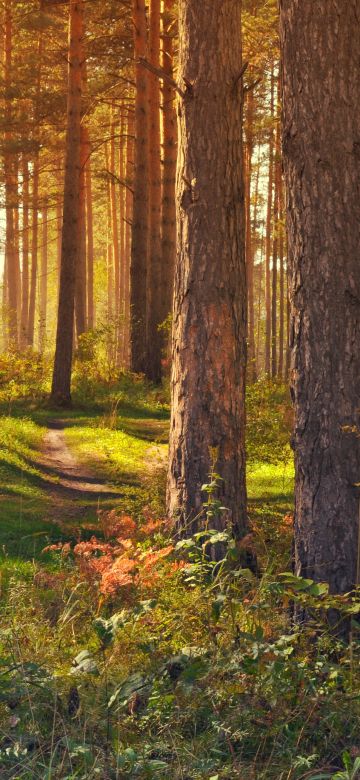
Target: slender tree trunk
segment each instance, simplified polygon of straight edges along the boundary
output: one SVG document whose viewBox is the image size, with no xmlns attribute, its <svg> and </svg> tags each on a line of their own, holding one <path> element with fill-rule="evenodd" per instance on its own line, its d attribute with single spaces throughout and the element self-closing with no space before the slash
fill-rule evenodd
<svg viewBox="0 0 360 780">
<path fill-rule="evenodd" d="M 148 97 L 148 81 L 147 70 L 138 60 L 147 55 L 147 33 L 145 0 L 133 0 L 133 18 L 135 47 L 136 73 L 135 132 L 135 154 L 134 197 L 132 227 L 131 281 L 131 367 L 134 372 L 141 373 L 147 373 L 147 310 L 148 264 L 149 217 L 149 201 L 148 182 L 149 178 Z"/>
<path fill-rule="evenodd" d="M 257 375 L 255 349 L 255 322 L 254 299 L 254 253 L 252 237 L 251 208 L 252 161 L 254 145 L 254 95 L 253 90 L 249 91 L 247 100 L 246 123 L 246 139 L 245 192 L 246 234 L 246 256 L 248 299 L 248 372 L 250 381 L 255 381 Z"/>
<path fill-rule="evenodd" d="M 284 232 L 283 221 L 284 217 L 283 210 L 283 185 L 281 168 L 280 166 L 279 181 L 279 192 L 278 196 L 279 200 L 279 263 L 280 283 L 279 294 L 280 298 L 279 315 L 279 354 L 278 375 L 280 379 L 283 379 L 284 367 L 284 321 L 285 293 L 285 280 L 284 257 Z"/>
<path fill-rule="evenodd" d="M 148 305 L 147 303 L 148 323 L 147 376 L 157 384 L 161 381 L 162 338 L 159 329 L 162 319 L 161 288 L 161 267 L 162 263 L 161 242 L 161 202 L 162 198 L 161 187 L 160 125 L 160 83 L 157 75 L 149 72 L 148 76 L 149 84 L 149 189 L 150 213 L 149 256 Z M 149 13 L 149 62 L 158 70 L 160 66 L 160 0 L 150 0 Z"/>
<path fill-rule="evenodd" d="M 180 143 L 177 185 L 178 249 L 175 279 L 173 346 L 173 364 L 171 386 L 172 409 L 170 431 L 170 457 L 168 481 L 168 510 L 171 517 L 176 518 L 178 531 L 185 535 L 197 526 L 205 495 L 202 488 L 213 468 L 220 476 L 219 494 L 226 510 L 212 521 L 219 527 L 230 521 L 236 535 L 241 535 L 247 526 L 245 472 L 245 384 L 246 362 L 246 283 L 242 141 L 242 117 L 243 91 L 241 74 L 241 4 L 236 0 L 228 0 L 225 8 L 222 0 L 201 3 L 197 0 L 180 0 L 180 31 L 179 82 L 183 95 L 180 106 Z"/>
<path fill-rule="evenodd" d="M 271 248 L 272 226 L 273 187 L 273 166 L 274 135 L 272 123 L 271 122 L 269 148 L 269 164 L 268 189 L 266 227 L 265 264 L 265 291 L 266 313 L 265 355 L 265 372 L 268 377 L 270 375 L 271 361 Z M 272 67 L 271 78 L 271 87 L 270 110 L 271 121 L 273 120 L 274 110 L 274 72 Z"/>
<path fill-rule="evenodd" d="M 117 196 L 115 182 L 116 173 L 115 152 L 115 137 L 117 126 L 114 119 L 114 109 L 112 106 L 111 134 L 110 147 L 110 193 L 111 215 L 112 236 L 113 256 L 114 260 L 115 314 L 118 321 L 120 308 L 120 266 L 119 243 L 118 209 Z M 117 321 L 116 326 L 118 332 L 118 323 Z"/>
<path fill-rule="evenodd" d="M 56 221 L 57 239 L 56 243 L 57 259 L 57 269 L 58 291 L 59 293 L 60 283 L 61 261 L 62 228 L 62 206 L 63 187 L 62 164 L 61 159 L 59 162 L 58 186 L 59 188 L 57 193 L 56 210 Z"/>
<path fill-rule="evenodd" d="M 40 168 L 39 159 L 38 122 L 41 85 L 43 46 L 43 32 L 40 30 L 38 41 L 38 52 L 37 61 L 38 65 L 34 113 L 35 135 L 36 147 L 33 160 L 33 176 L 32 199 L 32 230 L 31 253 L 31 269 L 30 288 L 29 303 L 28 326 L 27 340 L 30 347 L 34 346 L 35 311 L 36 301 L 37 276 L 38 260 L 38 210 L 39 188 L 39 172 Z"/>
<path fill-rule="evenodd" d="M 86 183 L 86 223 L 87 245 L 86 249 L 87 267 L 87 301 L 88 327 L 91 331 L 95 326 L 94 284 L 94 243 L 93 220 L 93 205 L 92 182 L 91 159 L 91 146 L 88 128 L 84 127 L 84 143 L 86 150 L 85 177 Z"/>
<path fill-rule="evenodd" d="M 163 100 L 163 169 L 162 192 L 162 261 L 161 284 L 161 301 L 162 307 L 161 320 L 163 323 L 172 312 L 173 301 L 174 273 L 176 250 L 176 206 L 175 197 L 177 150 L 177 122 L 175 104 L 175 90 L 168 81 L 164 79 L 162 88 Z M 172 29 L 172 15 L 175 0 L 164 0 L 163 9 L 163 20 L 162 37 L 163 41 L 162 58 L 162 67 L 169 78 L 173 78 L 173 41 L 174 33 Z"/>
<path fill-rule="evenodd" d="M 359 531 L 360 419 L 359 396 L 360 359 L 359 173 L 360 167 L 360 20 L 357 0 L 349 0 L 340 6 L 335 0 L 302 0 L 281 0 L 281 27 L 284 110 L 283 148 L 288 198 L 288 221 L 291 301 L 292 392 L 295 408 L 294 446 L 296 467 L 295 540 L 295 563 L 297 575 L 328 582 L 332 593 L 348 592 L 359 584 Z"/>
<path fill-rule="evenodd" d="M 80 137 L 81 141 L 80 156 L 80 169 L 79 198 L 78 207 L 79 211 L 78 218 L 78 254 L 76 266 L 75 312 L 76 328 L 77 339 L 86 331 L 87 324 L 86 309 L 87 286 L 86 281 L 86 182 L 85 178 L 87 157 L 88 149 L 83 125 L 81 125 Z"/>
<path fill-rule="evenodd" d="M 33 348 L 34 344 L 35 314 L 36 297 L 38 256 L 38 211 L 39 189 L 39 155 L 36 151 L 33 161 L 33 175 L 32 198 L 32 220 L 31 243 L 31 268 L 30 291 L 29 304 L 28 327 L 28 345 Z"/>
<path fill-rule="evenodd" d="M 47 309 L 47 291 L 48 269 L 48 208 L 45 202 L 42 209 L 42 240 L 41 263 L 40 286 L 40 301 L 39 324 L 39 342 L 40 352 L 44 353 L 46 342 Z"/>
<path fill-rule="evenodd" d="M 119 210 L 119 259 L 120 267 L 119 290 L 119 333 L 117 353 L 117 365 L 120 366 L 124 361 L 125 318 L 125 313 L 124 309 L 125 305 L 124 299 L 125 293 L 125 230 L 126 226 L 125 219 L 125 210 L 126 188 L 124 185 L 126 176 L 125 166 L 126 136 L 126 123 L 121 117 L 121 126 L 119 152 L 119 176 L 120 182 L 118 208 Z"/>
<path fill-rule="evenodd" d="M 59 405 L 69 405 L 71 401 L 71 378 L 73 347 L 75 290 L 76 284 L 76 266 L 78 258 L 79 228 L 80 165 L 82 73 L 83 1 L 70 3 L 69 16 L 69 57 L 68 80 L 67 132 L 66 143 L 62 244 L 60 287 L 55 357 L 51 399 Z"/>
<path fill-rule="evenodd" d="M 279 238 L 279 199 L 281 174 L 280 145 L 280 123 L 278 118 L 276 133 L 274 168 L 275 174 L 274 202 L 273 243 L 272 280 L 271 307 L 271 375 L 274 380 L 277 375 L 277 325 L 278 303 L 278 260 Z"/>
<path fill-rule="evenodd" d="M 22 158 L 22 249 L 22 293 L 21 310 L 20 333 L 20 344 L 23 349 L 26 345 L 27 339 L 28 313 L 29 303 L 29 168 L 27 155 L 23 153 Z"/>
<path fill-rule="evenodd" d="M 131 251 L 132 224 L 133 208 L 133 190 L 132 190 L 134 175 L 134 141 L 133 137 L 134 127 L 134 117 L 132 111 L 128 111 L 127 126 L 126 167 L 126 181 L 125 212 L 125 233 L 124 288 L 124 365 L 128 368 L 130 364 L 130 273 Z"/>
<path fill-rule="evenodd" d="M 18 344 L 18 284 L 17 261 L 15 239 L 14 210 L 16 206 L 17 192 L 17 185 L 15 176 L 14 157 L 12 149 L 12 134 L 11 130 L 12 120 L 12 99 L 11 94 L 12 72 L 12 41 L 13 29 L 11 0 L 5 0 L 4 38 L 4 48 L 5 52 L 4 65 L 5 111 L 5 134 L 4 165 L 5 191 L 6 229 L 5 247 L 7 274 L 7 295 L 9 338 L 10 344 L 16 348 Z"/>
<path fill-rule="evenodd" d="M 107 300 L 108 318 L 111 319 L 114 315 L 114 271 L 113 252 L 112 229 L 111 195 L 111 190 L 110 179 L 108 176 L 107 181 Z M 109 155 L 108 146 L 106 143 L 105 150 L 106 171 L 109 171 Z"/>
</svg>

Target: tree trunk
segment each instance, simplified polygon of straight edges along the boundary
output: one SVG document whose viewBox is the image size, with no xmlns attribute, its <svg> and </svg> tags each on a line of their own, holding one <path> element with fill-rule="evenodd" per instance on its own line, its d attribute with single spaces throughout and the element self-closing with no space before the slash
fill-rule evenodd
<svg viewBox="0 0 360 780">
<path fill-rule="evenodd" d="M 345 593 L 359 583 L 358 556 L 359 530 L 360 439 L 359 435 L 360 315 L 359 225 L 360 221 L 359 179 L 360 169 L 360 24 L 357 0 L 348 0 L 340 6 L 335 0 L 302 0 L 281 0 L 281 39 L 282 43 L 284 112 L 283 147 L 287 188 L 291 303 L 292 391 L 295 408 L 294 444 L 296 468 L 295 549 L 296 573 L 307 578 L 329 582 L 331 593 Z"/>
<path fill-rule="evenodd" d="M 114 315 L 114 271 L 113 252 L 112 229 L 111 195 L 111 189 L 110 178 L 108 175 L 107 180 L 107 260 L 107 308 L 108 318 L 112 319 Z M 109 171 L 109 157 L 108 146 L 106 143 L 105 148 L 105 154 L 106 170 Z"/>
<path fill-rule="evenodd" d="M 84 127 L 84 142 L 86 149 L 85 179 L 86 181 L 86 224 L 87 244 L 86 248 L 87 266 L 87 303 L 88 327 L 91 331 L 95 326 L 94 284 L 94 243 L 93 220 L 93 206 L 92 183 L 91 158 L 91 146 L 88 128 Z"/>
<path fill-rule="evenodd" d="M 109 170 L 110 178 L 110 193 L 111 215 L 112 239 L 114 266 L 114 283 L 116 326 L 116 330 L 118 333 L 118 322 L 120 307 L 120 267 L 119 244 L 118 215 L 118 207 L 116 194 L 115 179 L 116 174 L 115 163 L 115 142 L 116 126 L 114 116 L 114 107 L 112 107 L 112 112 L 110 133 L 111 137 L 110 144 L 110 166 Z"/>
<path fill-rule="evenodd" d="M 10 0 L 6 0 L 5 5 L 4 40 L 4 73 L 5 105 L 4 116 L 5 122 L 4 167 L 5 189 L 6 230 L 5 247 L 7 274 L 8 333 L 9 337 L 9 343 L 16 348 L 18 344 L 18 279 L 15 240 L 14 210 L 16 206 L 17 194 L 17 183 L 15 178 L 14 157 L 11 147 L 12 143 L 12 135 L 11 131 L 12 121 L 12 99 L 11 95 L 12 57 L 12 12 Z"/>
<path fill-rule="evenodd" d="M 82 123 L 80 134 L 80 173 L 78 211 L 78 254 L 76 266 L 75 312 L 76 328 L 77 339 L 86 331 L 87 324 L 86 299 L 87 295 L 86 272 L 86 179 L 85 181 L 87 156 L 88 151 L 85 131 Z"/>
<path fill-rule="evenodd" d="M 27 341 L 28 311 L 29 305 L 29 173 L 28 158 L 24 153 L 22 156 L 22 293 L 21 310 L 20 333 L 20 344 L 22 348 L 25 348 Z"/>
<path fill-rule="evenodd" d="M 279 179 L 278 207 L 279 213 L 279 273 L 280 277 L 279 282 L 279 295 L 280 299 L 279 312 L 279 352 L 278 375 L 280 379 L 283 379 L 284 367 L 284 325 L 285 319 L 284 315 L 285 301 L 285 279 L 284 256 L 284 230 L 283 221 L 284 217 L 283 208 L 283 184 L 281 167 L 280 166 Z"/>
<path fill-rule="evenodd" d="M 241 535 L 247 527 L 245 473 L 245 402 L 246 342 L 246 283 L 242 146 L 242 119 L 243 91 L 241 74 L 241 4 L 236 0 L 230 0 L 224 5 L 223 0 L 180 0 L 180 17 L 179 85 L 183 92 L 180 107 L 180 145 L 177 184 L 178 250 L 175 278 L 173 339 L 173 364 L 171 385 L 172 407 L 170 434 L 170 459 L 168 481 L 168 508 L 170 516 L 176 519 L 179 533 L 187 534 L 197 526 L 205 495 L 202 489 L 213 469 L 220 475 L 219 495 L 226 510 L 214 521 L 218 527 L 230 522 L 236 535 Z"/>
<path fill-rule="evenodd" d="M 158 384 L 161 380 L 161 354 L 162 341 L 159 329 L 162 319 L 161 288 L 161 267 L 162 263 L 161 242 L 161 168 L 160 145 L 160 83 L 157 75 L 148 73 L 149 87 L 149 190 L 150 212 L 149 239 L 149 259 L 148 312 L 148 339 L 147 376 L 154 382 Z M 158 70 L 160 66 L 160 0 L 150 0 L 149 13 L 149 62 Z"/>
<path fill-rule="evenodd" d="M 251 207 L 252 160 L 254 145 L 254 97 L 253 90 L 249 90 L 247 100 L 246 123 L 245 190 L 246 235 L 246 257 L 248 300 L 248 375 L 251 382 L 256 381 L 257 372 L 256 368 L 255 347 L 255 323 L 254 300 L 254 254 L 252 238 Z"/>
<path fill-rule="evenodd" d="M 148 81 L 147 70 L 139 61 L 139 57 L 146 57 L 147 51 L 147 33 L 145 0 L 133 0 L 133 15 L 136 69 L 135 130 L 135 157 L 134 196 L 132 230 L 131 277 L 131 369 L 137 373 L 147 373 L 147 302 L 148 268 L 149 210 L 149 200 L 148 183 L 149 177 L 148 100 Z"/>
<path fill-rule="evenodd" d="M 126 176 L 125 169 L 126 131 L 126 124 L 121 118 L 121 126 L 119 150 L 119 176 L 120 182 L 118 206 L 119 212 L 119 242 L 120 264 L 119 293 L 119 334 L 117 352 L 117 366 L 123 365 L 125 331 L 124 314 L 125 268 L 125 208 L 126 188 L 124 184 Z"/>
<path fill-rule="evenodd" d="M 133 210 L 133 192 L 132 188 L 134 176 L 134 140 L 133 136 L 134 128 L 134 117 L 132 111 L 128 111 L 127 126 L 126 167 L 126 184 L 125 221 L 125 258 L 124 281 L 124 365 L 128 368 L 130 364 L 130 273 L 131 251 L 132 222 Z"/>
<path fill-rule="evenodd" d="M 278 350 L 277 337 L 278 291 L 278 260 L 279 238 L 279 199 L 281 172 L 280 147 L 280 123 L 278 118 L 276 132 L 275 155 L 274 163 L 275 179 L 274 197 L 273 248 L 272 275 L 271 310 L 271 375 L 274 380 L 277 375 L 277 354 Z"/>
<path fill-rule="evenodd" d="M 172 313 L 174 280 L 174 272 L 176 252 L 176 206 L 175 197 L 177 150 L 177 122 L 175 104 L 175 91 L 172 85 L 164 79 L 162 91 L 163 99 L 162 105 L 163 125 L 163 169 L 162 192 L 162 259 L 161 282 L 161 300 L 162 308 L 161 319 L 162 323 Z M 162 68 L 169 78 L 173 78 L 173 40 L 174 34 L 171 28 L 172 22 L 171 12 L 174 6 L 174 0 L 164 0 L 164 4 L 162 38 L 163 42 L 162 57 Z"/>
<path fill-rule="evenodd" d="M 34 346 L 35 313 L 37 280 L 38 252 L 38 210 L 39 188 L 39 153 L 36 151 L 33 161 L 33 176 L 32 199 L 32 222 L 31 245 L 31 273 L 30 288 L 27 343 L 30 347 Z"/>
<path fill-rule="evenodd" d="M 272 67 L 271 78 L 271 88 L 270 109 L 271 121 L 269 145 L 269 163 L 268 186 L 267 212 L 266 223 L 265 263 L 265 292 L 266 314 L 265 351 L 265 372 L 268 377 L 270 375 L 271 361 L 271 248 L 272 226 L 273 183 L 273 161 L 274 135 L 272 122 L 274 111 L 274 73 Z"/>
<path fill-rule="evenodd" d="M 39 31 L 38 41 L 37 66 L 38 64 L 34 113 L 35 136 L 36 146 L 33 161 L 32 213 L 32 231 L 31 254 L 31 273 L 29 302 L 28 325 L 27 341 L 29 346 L 33 348 L 34 342 L 35 314 L 36 298 L 38 256 L 38 208 L 39 186 L 39 152 L 38 129 L 39 109 L 41 85 L 43 46 L 43 32 Z"/>
<path fill-rule="evenodd" d="M 39 325 L 39 342 L 40 352 L 44 353 L 46 342 L 47 305 L 47 288 L 48 266 L 48 209 L 47 204 L 44 204 L 42 210 L 42 240 L 41 263 L 40 288 L 40 302 Z"/>
<path fill-rule="evenodd" d="M 79 226 L 80 158 L 82 71 L 83 0 L 70 4 L 69 15 L 69 58 L 68 81 L 67 132 L 66 141 L 62 244 L 60 287 L 55 357 L 51 398 L 57 405 L 69 405 L 71 401 L 71 380 L 74 322 L 74 309 L 76 278 L 76 266 L 78 258 Z"/>
</svg>

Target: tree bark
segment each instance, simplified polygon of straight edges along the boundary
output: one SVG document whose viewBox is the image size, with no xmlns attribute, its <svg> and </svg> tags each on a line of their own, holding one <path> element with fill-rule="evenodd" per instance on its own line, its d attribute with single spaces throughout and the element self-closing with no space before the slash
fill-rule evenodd
<svg viewBox="0 0 360 780">
<path fill-rule="evenodd" d="M 297 575 L 329 582 L 331 593 L 345 593 L 359 583 L 358 559 L 359 523 L 360 440 L 359 434 L 360 304 L 359 228 L 360 220 L 359 179 L 360 169 L 360 23 L 357 0 L 349 0 L 340 6 L 336 0 L 281 0 L 281 35 L 283 62 L 283 92 L 284 102 L 283 147 L 287 193 L 291 302 L 292 392 L 295 408 L 294 448 L 296 465 L 295 566 Z"/>
<path fill-rule="evenodd" d="M 78 258 L 79 230 L 80 156 L 82 73 L 83 1 L 71 3 L 69 10 L 69 58 L 68 81 L 67 132 L 66 139 L 62 247 L 60 285 L 56 345 L 51 398 L 54 403 L 67 406 L 71 404 L 71 380 L 73 345 L 75 289 L 76 283 L 76 266 Z"/>
<path fill-rule="evenodd" d="M 76 329 L 77 339 L 87 330 L 87 315 L 86 300 L 87 296 L 86 257 L 86 166 L 88 150 L 85 131 L 82 123 L 80 133 L 80 170 L 79 193 L 78 207 L 79 211 L 78 218 L 78 253 L 76 265 L 75 311 Z"/>
<path fill-rule="evenodd" d="M 162 319 L 161 290 L 161 268 L 162 264 L 161 241 L 161 167 L 160 144 L 160 84 L 159 77 L 153 73 L 148 73 L 149 93 L 149 192 L 150 212 L 149 235 L 149 276 L 147 309 L 148 313 L 148 324 L 147 377 L 157 384 L 161 381 L 161 373 L 162 341 L 159 329 Z M 149 13 L 149 61 L 157 70 L 160 66 L 160 0 L 150 0 Z"/>
<path fill-rule="evenodd" d="M 265 344 L 265 372 L 268 377 L 270 375 L 271 361 L 271 249 L 272 227 L 273 188 L 273 166 L 274 135 L 272 123 L 270 128 L 269 151 L 269 165 L 266 228 L 265 253 L 265 297 L 266 311 Z M 274 72 L 272 67 L 271 76 L 271 86 L 270 109 L 271 123 L 273 119 L 274 107 Z"/>
<path fill-rule="evenodd" d="M 174 273 L 176 250 L 176 206 L 175 197 L 177 150 L 177 122 L 175 104 L 175 90 L 168 81 L 164 79 L 162 88 L 163 142 L 163 169 L 162 192 L 162 258 L 161 281 L 161 301 L 162 307 L 161 320 L 163 323 L 172 312 L 173 301 Z M 163 43 L 162 52 L 162 68 L 170 79 L 174 77 L 173 54 L 172 12 L 174 7 L 174 0 L 164 0 L 162 38 Z"/>
<path fill-rule="evenodd" d="M 41 262 L 40 287 L 40 301 L 39 324 L 39 342 L 40 352 L 44 353 L 46 342 L 47 307 L 47 290 L 48 268 L 48 208 L 45 202 L 42 209 L 42 239 Z"/>
<path fill-rule="evenodd" d="M 14 210 L 16 206 L 17 194 L 17 182 L 15 177 L 14 158 L 12 148 L 12 106 L 11 87 L 12 65 L 12 45 L 13 25 L 11 4 L 10 0 L 6 0 L 5 5 L 4 34 L 4 72 L 5 106 L 4 114 L 5 124 L 5 132 L 4 167 L 5 189 L 6 232 L 5 245 L 7 276 L 8 333 L 10 345 L 16 348 L 18 344 L 18 280 L 15 238 Z"/>
<path fill-rule="evenodd" d="M 85 178 L 86 182 L 86 224 L 87 244 L 86 248 L 87 266 L 87 305 L 88 327 L 91 331 L 95 326 L 94 282 L 94 243 L 93 206 L 92 183 L 91 156 L 91 146 L 88 128 L 84 127 L 84 142 L 86 149 Z"/>
<path fill-rule="evenodd" d="M 133 0 L 134 47 L 136 64 L 135 132 L 135 156 L 134 195 L 132 228 L 131 277 L 131 369 L 137 373 L 147 373 L 147 300 L 148 278 L 149 202 L 149 149 L 148 126 L 149 115 L 148 98 L 148 74 L 146 68 L 139 62 L 139 58 L 147 56 L 147 28 L 145 0 Z"/>
<path fill-rule="evenodd" d="M 124 272 L 124 352 L 123 361 L 126 368 L 130 366 L 130 276 L 131 246 L 133 206 L 133 193 L 132 188 L 134 176 L 134 140 L 133 136 L 134 128 L 134 116 L 132 111 L 128 109 L 127 126 L 126 165 L 126 178 L 125 213 L 125 257 L 124 261 L 125 265 Z"/>
<path fill-rule="evenodd" d="M 28 310 L 29 306 L 29 168 L 27 155 L 23 153 L 22 158 L 22 293 L 21 308 L 20 331 L 20 347 L 25 348 L 27 341 Z"/>
<path fill-rule="evenodd" d="M 246 224 L 246 258 L 247 278 L 248 300 L 248 370 L 249 380 L 252 382 L 256 381 L 257 374 L 255 350 L 255 322 L 254 299 L 254 254 L 252 236 L 251 207 L 252 160 L 254 147 L 254 95 L 253 90 L 250 90 L 247 99 L 246 114 L 245 181 L 245 202 Z"/>
<path fill-rule="evenodd" d="M 35 97 L 34 112 L 34 138 L 36 145 L 33 161 L 32 213 L 32 229 L 31 252 L 31 271 L 29 304 L 27 342 L 30 347 L 34 346 L 35 313 L 38 263 L 38 209 L 39 187 L 39 172 L 40 168 L 39 159 L 39 130 L 38 125 L 42 70 L 43 44 L 43 33 L 40 29 L 38 40 L 36 93 Z"/>
<path fill-rule="evenodd" d="M 168 510 L 171 517 L 176 518 L 179 533 L 187 534 L 197 527 L 205 495 L 202 489 L 214 467 L 220 477 L 219 494 L 226 510 L 215 522 L 218 527 L 230 522 L 236 535 L 241 535 L 247 527 L 244 436 L 245 428 L 246 316 L 246 284 L 242 142 L 243 93 L 241 71 L 241 4 L 236 0 L 204 0 L 180 0 L 180 17 L 179 83 L 184 95 L 180 103 L 180 143 L 177 188 L 178 248 L 175 278 L 171 395 L 170 458 L 168 481 Z"/>
<path fill-rule="evenodd" d="M 278 351 L 277 336 L 278 295 L 278 266 L 279 234 L 279 199 L 281 172 L 280 147 L 280 123 L 278 118 L 276 134 L 274 168 L 275 176 L 274 174 L 275 185 L 274 189 L 273 232 L 273 255 L 271 280 L 272 284 L 271 299 L 271 375 L 274 380 L 277 376 L 277 355 Z"/>
</svg>

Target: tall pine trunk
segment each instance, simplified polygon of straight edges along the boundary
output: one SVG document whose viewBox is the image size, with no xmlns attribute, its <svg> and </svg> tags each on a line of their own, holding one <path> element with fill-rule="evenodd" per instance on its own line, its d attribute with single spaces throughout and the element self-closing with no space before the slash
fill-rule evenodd
<svg viewBox="0 0 360 780">
<path fill-rule="evenodd" d="M 22 158 L 22 293 L 21 308 L 20 331 L 20 344 L 23 349 L 26 345 L 27 339 L 28 309 L 29 305 L 29 168 L 27 155 L 23 153 Z"/>
<path fill-rule="evenodd" d="M 85 170 L 86 190 L 86 230 L 87 242 L 86 247 L 87 269 L 87 307 L 88 327 L 91 331 L 95 326 L 94 282 L 94 236 L 93 213 L 92 175 L 91 164 L 91 146 L 88 128 L 84 127 L 84 143 L 86 150 Z"/>
<path fill-rule="evenodd" d="M 56 404 L 65 406 L 71 404 L 71 379 L 73 348 L 74 310 L 76 279 L 76 267 L 79 251 L 79 214 L 80 172 L 81 118 L 82 74 L 83 1 L 71 3 L 69 10 L 69 56 L 68 79 L 67 132 L 66 140 L 62 243 L 61 270 L 55 357 L 51 398 Z"/>
<path fill-rule="evenodd" d="M 291 304 L 292 392 L 295 408 L 294 446 L 296 467 L 295 544 L 296 573 L 304 577 L 329 582 L 332 593 L 345 593 L 359 583 L 358 558 L 359 531 L 360 427 L 359 398 L 360 357 L 359 175 L 360 171 L 360 20 L 357 0 L 348 0 L 340 6 L 335 0 L 281 0 L 281 35 L 283 62 L 283 94 L 284 102 L 283 147 L 287 188 Z"/>
<path fill-rule="evenodd" d="M 274 142 L 274 135 L 272 123 L 270 128 L 269 149 L 269 160 L 268 183 L 267 205 L 266 226 L 265 253 L 265 300 L 266 312 L 265 335 L 265 372 L 268 377 L 270 375 L 271 361 L 271 250 L 272 228 L 273 189 L 273 176 L 274 164 L 273 160 Z M 274 113 L 274 73 L 272 67 L 271 76 L 271 86 L 270 109 L 271 122 L 272 122 Z"/>
<path fill-rule="evenodd" d="M 255 322 L 254 299 L 254 254 L 252 236 L 251 206 L 252 161 L 254 145 L 254 96 L 252 88 L 248 93 L 247 102 L 246 118 L 245 177 L 245 202 L 246 224 L 246 256 L 248 299 L 248 373 L 250 381 L 255 381 L 257 375 L 255 349 Z"/>
<path fill-rule="evenodd" d="M 180 149 L 177 182 L 178 249 L 175 278 L 171 395 L 170 456 L 168 480 L 168 509 L 180 533 L 187 534 L 196 526 L 205 495 L 202 489 L 213 469 L 220 475 L 219 494 L 226 511 L 214 520 L 218 527 L 229 521 L 238 536 L 246 529 L 245 444 L 246 303 L 246 284 L 242 142 L 243 91 L 241 73 L 241 4 L 236 0 L 204 0 L 180 0 L 179 84 L 183 93 L 179 110 Z"/>
<path fill-rule="evenodd" d="M 172 311 L 174 280 L 174 272 L 176 252 L 176 206 L 175 197 L 177 150 L 177 122 L 175 104 L 175 90 L 170 81 L 164 79 L 162 93 L 163 139 L 163 168 L 162 191 L 162 258 L 161 281 L 161 302 L 162 308 L 161 319 L 163 323 Z M 174 33 L 172 27 L 173 23 L 171 14 L 174 6 L 174 0 L 164 0 L 162 36 L 162 68 L 169 79 L 173 79 L 173 41 Z"/>
<path fill-rule="evenodd" d="M 40 350 L 43 354 L 46 344 L 47 305 L 47 292 L 48 270 L 48 207 L 45 202 L 42 208 L 42 228 L 41 251 L 41 262 L 40 285 L 40 301 L 39 324 L 39 344 Z"/>
<path fill-rule="evenodd" d="M 134 194 L 132 228 L 131 275 L 131 369 L 137 373 L 147 373 L 147 306 L 148 272 L 149 211 L 149 148 L 148 127 L 149 121 L 148 90 L 148 76 L 146 68 L 138 59 L 146 57 L 147 51 L 147 25 L 145 0 L 133 0 L 134 45 L 136 65 L 135 129 L 135 155 Z"/>
<path fill-rule="evenodd" d="M 148 73 L 149 87 L 149 191 L 150 213 L 149 236 L 149 273 L 148 296 L 148 335 L 147 376 L 157 384 L 161 379 L 161 347 L 162 341 L 159 328 L 162 318 L 161 289 L 161 269 L 162 263 L 161 244 L 161 176 L 160 137 L 160 86 L 159 77 L 153 73 Z M 150 0 L 149 13 L 149 59 L 152 66 L 158 70 L 160 66 L 160 0 Z"/>
<path fill-rule="evenodd" d="M 6 232 L 5 241 L 6 269 L 8 319 L 8 327 L 9 343 L 15 348 L 18 344 L 18 286 L 17 255 L 15 241 L 15 211 L 17 196 L 17 183 L 15 175 L 14 156 L 12 149 L 12 99 L 11 95 L 12 73 L 12 44 L 13 26 L 11 0 L 6 0 L 5 5 L 4 32 L 4 71 L 5 105 L 4 116 L 5 122 L 4 167 L 5 189 Z"/>
</svg>

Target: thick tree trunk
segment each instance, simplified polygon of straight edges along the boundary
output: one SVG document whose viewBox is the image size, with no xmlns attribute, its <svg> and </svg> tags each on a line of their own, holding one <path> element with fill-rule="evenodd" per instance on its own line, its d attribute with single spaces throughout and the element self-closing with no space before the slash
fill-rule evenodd
<svg viewBox="0 0 360 780">
<path fill-rule="evenodd" d="M 226 510 L 217 520 L 217 526 L 230 521 L 236 534 L 241 535 L 246 527 L 245 447 L 244 443 L 245 421 L 246 324 L 246 283 L 242 144 L 241 5 L 237 0 L 203 0 L 180 0 L 180 17 L 179 84 L 184 93 L 180 105 L 180 144 L 177 186 L 178 247 L 175 281 L 173 340 L 173 365 L 171 385 L 172 405 L 168 486 L 168 511 L 176 519 L 179 532 L 186 534 L 196 526 L 205 495 L 202 489 L 213 467 L 220 476 L 219 494 Z"/>
<path fill-rule="evenodd" d="M 42 210 L 42 241 L 41 262 L 40 285 L 40 300 L 39 323 L 39 342 L 40 352 L 44 352 L 46 344 L 47 305 L 47 290 L 48 268 L 48 209 L 47 204 L 44 204 Z"/>
<path fill-rule="evenodd" d="M 162 320 L 161 289 L 161 269 L 162 263 L 161 240 L 161 167 L 160 144 L 160 83 L 157 75 L 149 72 L 149 182 L 150 219 L 149 232 L 149 273 L 148 296 L 148 323 L 147 376 L 156 383 L 161 382 L 161 353 L 162 341 L 159 326 Z M 149 13 L 149 60 L 153 67 L 159 70 L 160 64 L 160 0 L 150 0 Z"/>
<path fill-rule="evenodd" d="M 281 0 L 281 39 L 282 43 L 284 115 L 283 144 L 288 201 L 287 206 L 292 317 L 291 330 L 292 362 L 292 391 L 295 407 L 294 443 L 296 466 L 295 551 L 297 575 L 329 582 L 332 593 L 348 592 L 358 583 L 359 501 L 360 463 L 359 410 L 360 345 L 359 186 L 360 164 L 360 20 L 357 0 L 348 0 L 340 6 L 336 0 Z"/>
<path fill-rule="evenodd" d="M 147 299 L 148 277 L 149 202 L 148 182 L 149 178 L 148 97 L 148 74 L 144 65 L 139 62 L 139 58 L 147 56 L 147 25 L 145 0 L 133 0 L 134 45 L 136 65 L 135 131 L 135 155 L 134 196 L 132 230 L 131 275 L 131 369 L 137 373 L 147 373 Z"/>
<path fill-rule="evenodd" d="M 83 1 L 70 3 L 69 18 L 69 59 L 68 82 L 67 132 L 66 143 L 62 242 L 61 272 L 55 358 L 52 387 L 52 401 L 60 405 L 69 405 L 71 401 L 71 378 L 73 347 L 75 290 L 76 282 L 76 266 L 78 258 L 79 230 L 80 154 L 82 75 L 83 60 L 82 55 L 83 15 Z"/>
<path fill-rule="evenodd" d="M 162 192 L 162 259 L 161 282 L 161 302 L 162 308 L 161 319 L 163 323 L 172 311 L 173 300 L 174 274 L 176 251 L 176 208 L 175 195 L 177 152 L 177 122 L 175 104 L 175 91 L 172 85 L 165 79 L 162 87 L 163 145 L 163 169 Z M 174 7 L 174 0 L 164 0 L 162 36 L 163 43 L 162 52 L 162 68 L 170 79 L 174 77 L 173 56 L 173 41 L 174 33 L 172 29 L 172 18 L 171 13 Z"/>
<path fill-rule="evenodd" d="M 28 311 L 29 305 L 29 173 L 28 158 L 24 153 L 22 156 L 22 294 L 21 309 L 20 332 L 20 347 L 25 348 L 27 341 Z"/>
</svg>

